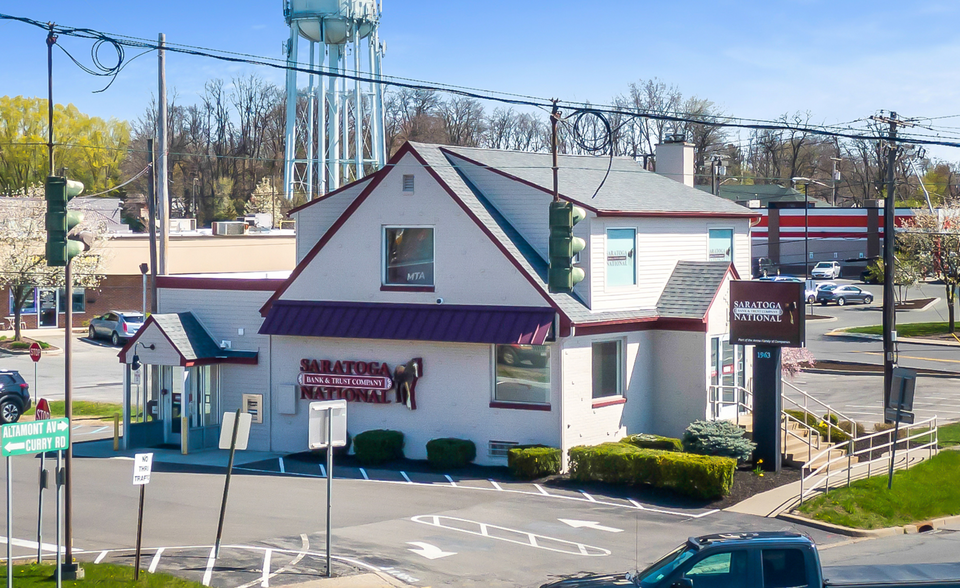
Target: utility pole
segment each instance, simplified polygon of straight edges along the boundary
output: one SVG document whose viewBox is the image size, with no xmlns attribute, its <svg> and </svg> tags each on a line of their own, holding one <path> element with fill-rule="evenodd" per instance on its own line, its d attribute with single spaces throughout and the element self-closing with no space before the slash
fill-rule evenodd
<svg viewBox="0 0 960 588">
<path fill-rule="evenodd" d="M 147 201 L 148 211 L 149 250 L 150 260 L 151 302 L 150 313 L 157 313 L 157 245 L 156 208 L 156 181 L 154 149 L 153 139 L 147 139 L 148 163 L 149 168 Z"/>
<path fill-rule="evenodd" d="M 158 275 L 164 275 L 168 274 L 169 236 L 169 217 L 170 209 L 169 202 L 167 168 L 167 153 L 168 149 L 167 132 L 167 106 L 165 68 L 165 35 L 161 32 L 158 39 L 158 92 L 159 96 L 158 129 L 158 167 L 157 171 L 159 204 L 158 218 L 160 225 L 160 248 L 158 262 L 159 268 Z"/>
<path fill-rule="evenodd" d="M 896 143 L 898 125 L 908 125 L 905 121 L 898 119 L 896 112 L 891 112 L 889 117 L 875 116 L 870 119 L 890 125 L 887 140 L 887 173 L 886 182 L 887 192 L 884 204 L 884 242 L 883 251 L 884 273 L 883 298 L 883 342 L 884 362 L 883 407 L 888 407 L 894 368 L 896 364 L 896 324 L 894 290 L 894 271 L 896 262 L 894 253 L 895 237 L 895 166 L 899 149 Z"/>
<path fill-rule="evenodd" d="M 551 123 L 551 132 L 552 170 L 553 186 L 552 190 L 554 202 L 559 202 L 558 177 L 558 146 L 557 127 L 560 116 L 556 99 L 554 99 L 550 117 Z"/>
<path fill-rule="evenodd" d="M 839 163 L 843 160 L 839 157 L 831 157 L 833 165 L 832 180 L 832 190 L 831 205 L 836 206 L 838 187 L 841 176 L 840 177 Z"/>
</svg>

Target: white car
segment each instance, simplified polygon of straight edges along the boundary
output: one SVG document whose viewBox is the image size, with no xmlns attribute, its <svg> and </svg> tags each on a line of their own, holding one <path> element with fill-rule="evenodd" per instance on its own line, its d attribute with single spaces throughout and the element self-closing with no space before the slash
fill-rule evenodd
<svg viewBox="0 0 960 588">
<path fill-rule="evenodd" d="M 825 261 L 817 263 L 812 270 L 811 274 L 814 279 L 820 278 L 825 279 L 836 279 L 840 277 L 841 269 L 840 263 L 835 261 Z"/>
<path fill-rule="evenodd" d="M 834 282 L 823 282 L 814 284 L 811 280 L 807 280 L 807 284 L 805 288 L 805 292 L 804 296 L 807 303 L 812 304 L 816 301 L 818 292 L 825 287 L 836 287 L 838 284 Z"/>
</svg>

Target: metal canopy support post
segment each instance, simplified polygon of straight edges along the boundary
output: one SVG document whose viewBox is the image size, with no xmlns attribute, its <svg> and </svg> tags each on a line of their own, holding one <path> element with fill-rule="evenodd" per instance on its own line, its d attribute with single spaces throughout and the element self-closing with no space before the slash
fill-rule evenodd
<svg viewBox="0 0 960 588">
<path fill-rule="evenodd" d="M 125 362 L 123 369 L 123 392 L 122 415 L 122 423 L 123 431 L 121 445 L 123 450 L 129 449 L 129 435 L 131 422 L 132 388 L 132 369 L 131 364 Z"/>
<path fill-rule="evenodd" d="M 767 471 L 780 472 L 782 451 L 780 429 L 782 403 L 781 396 L 781 347 L 756 345 L 754 349 L 754 359 L 753 363 L 754 377 L 753 414 L 754 440 L 757 444 L 755 459 L 763 461 L 763 469 Z"/>
<path fill-rule="evenodd" d="M 333 409 L 327 409 L 327 453 L 326 457 L 327 479 L 326 531 L 326 573 L 327 577 L 332 577 L 331 558 L 331 523 L 332 501 L 333 458 L 332 436 L 333 422 Z"/>
</svg>

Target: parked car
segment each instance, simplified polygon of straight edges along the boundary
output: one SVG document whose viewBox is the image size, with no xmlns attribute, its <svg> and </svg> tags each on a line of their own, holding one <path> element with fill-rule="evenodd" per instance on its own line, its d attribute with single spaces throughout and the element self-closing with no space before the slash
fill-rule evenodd
<svg viewBox="0 0 960 588">
<path fill-rule="evenodd" d="M 784 282 L 803 282 L 804 280 L 800 278 L 795 276 L 783 275 L 778 275 L 776 276 L 771 276 L 763 277 L 759 278 L 759 281 Z"/>
<path fill-rule="evenodd" d="M 816 300 L 817 293 L 822 289 L 829 286 L 835 288 L 838 284 L 834 282 L 825 282 L 814 284 L 810 281 L 808 281 L 805 291 L 805 299 L 808 304 L 813 304 Z"/>
<path fill-rule="evenodd" d="M 812 270 L 811 275 L 813 279 L 836 279 L 840 277 L 841 271 L 840 263 L 836 261 L 824 261 L 816 264 Z"/>
<path fill-rule="evenodd" d="M 873 301 L 873 294 L 856 286 L 846 285 L 847 286 L 824 287 L 817 292 L 816 301 L 823 305 L 833 302 L 840 306 L 842 306 L 849 302 L 861 302 L 865 304 L 871 304 Z"/>
<path fill-rule="evenodd" d="M 16 422 L 24 412 L 31 407 L 31 399 L 28 385 L 17 370 L 0 370 L 0 421 L 5 424 Z"/>
<path fill-rule="evenodd" d="M 779 266 L 769 258 L 765 257 L 760 257 L 757 261 L 757 266 L 754 275 L 760 277 L 766 277 L 772 275 L 779 275 Z"/>
<path fill-rule="evenodd" d="M 89 324 L 89 339 L 95 339 L 102 337 L 109 338 L 111 343 L 115 346 L 135 335 L 144 322 L 144 317 L 141 312 L 133 311 L 111 311 L 91 320 Z"/>
<path fill-rule="evenodd" d="M 536 345 L 498 345 L 498 363 L 510 366 L 518 366 L 523 362 L 527 361 L 534 367 L 543 367 L 547 365 L 549 357 L 549 347 Z"/>
</svg>

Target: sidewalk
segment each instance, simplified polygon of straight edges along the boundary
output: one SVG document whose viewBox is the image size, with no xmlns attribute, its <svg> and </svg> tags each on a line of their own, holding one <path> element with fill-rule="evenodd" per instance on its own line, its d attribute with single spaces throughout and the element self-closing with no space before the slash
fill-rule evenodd
<svg viewBox="0 0 960 588">
<path fill-rule="evenodd" d="M 179 449 L 161 447 L 141 448 L 113 451 L 113 439 L 87 441 L 73 444 L 73 453 L 75 457 L 100 459 L 117 457 L 133 459 L 134 455 L 138 453 L 154 453 L 154 463 L 161 463 L 207 467 L 227 468 L 229 457 L 229 450 L 210 449 L 183 455 Z M 283 457 L 286 453 L 251 451 L 244 450 L 235 452 L 234 466 L 240 466 L 244 464 Z"/>
</svg>

